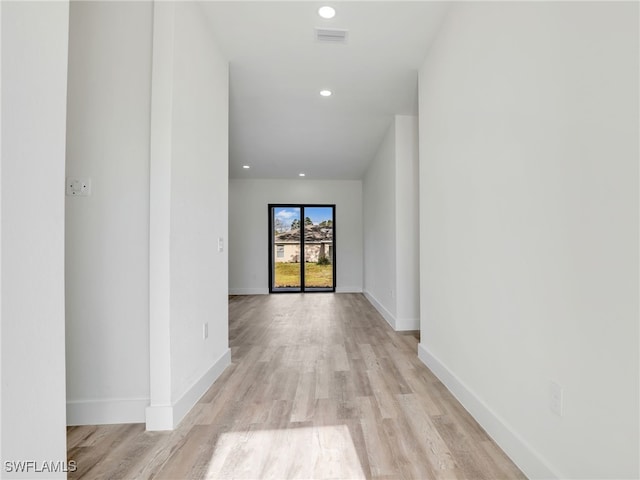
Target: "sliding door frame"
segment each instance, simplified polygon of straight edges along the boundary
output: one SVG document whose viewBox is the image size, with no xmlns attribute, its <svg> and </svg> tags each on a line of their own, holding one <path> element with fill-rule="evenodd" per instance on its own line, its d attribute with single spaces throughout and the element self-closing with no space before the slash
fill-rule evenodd
<svg viewBox="0 0 640 480">
<path fill-rule="evenodd" d="M 269 264 L 268 269 L 269 293 L 292 293 L 335 292 L 336 288 L 336 255 L 337 251 L 336 244 L 336 204 L 290 204 L 278 203 L 276 204 L 268 204 L 268 260 Z M 332 256 L 331 260 L 332 270 L 332 287 L 306 287 L 305 282 L 305 227 L 304 223 L 305 215 L 305 208 L 315 208 L 318 207 L 332 208 L 332 226 L 333 230 L 332 239 Z M 300 223 L 301 227 L 300 244 L 300 287 L 290 287 L 274 288 L 274 276 L 275 262 L 273 257 L 275 248 L 274 235 L 274 210 L 277 208 L 300 208 Z"/>
</svg>

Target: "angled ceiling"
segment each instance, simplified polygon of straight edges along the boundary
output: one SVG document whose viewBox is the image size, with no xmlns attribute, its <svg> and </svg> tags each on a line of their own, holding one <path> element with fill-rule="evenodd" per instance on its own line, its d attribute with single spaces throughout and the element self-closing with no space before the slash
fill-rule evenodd
<svg viewBox="0 0 640 480">
<path fill-rule="evenodd" d="M 313 2 L 230 1 L 201 3 L 218 43 L 230 63 L 230 155 L 229 174 L 231 178 L 297 178 L 300 172 L 313 179 L 360 179 L 378 148 L 394 114 L 417 114 L 417 73 L 446 11 L 446 4 L 439 2 Z M 314 31 L 317 27 L 349 30 L 346 43 L 324 43 L 316 40 Z M 336 16 L 329 20 L 319 17 L 318 8 L 329 4 L 336 9 Z M 334 94 L 326 98 L 319 95 L 321 89 L 330 89 Z"/>
</svg>

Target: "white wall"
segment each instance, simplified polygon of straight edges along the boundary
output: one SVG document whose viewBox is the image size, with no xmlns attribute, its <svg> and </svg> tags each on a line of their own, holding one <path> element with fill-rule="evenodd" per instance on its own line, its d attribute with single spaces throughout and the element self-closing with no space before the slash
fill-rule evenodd
<svg viewBox="0 0 640 480">
<path fill-rule="evenodd" d="M 70 13 L 69 83 L 67 147 L 67 176 L 91 177 L 92 192 L 90 197 L 66 197 L 67 392 L 69 424 L 135 422 L 144 421 L 144 411 L 149 399 L 149 126 L 151 75 L 152 22 L 153 5 L 149 2 L 72 2 Z"/>
<path fill-rule="evenodd" d="M 42 469 L 44 462 L 66 462 L 64 335 L 64 200 L 65 132 L 69 3 L 61 1 L 53 3 L 2 2 L 2 69 L 1 250 L 2 264 L 1 285 L 2 351 L 1 366 L 1 478 L 67 478 L 64 473 L 35 473 L 33 468 L 22 476 L 12 473 L 5 462 L 32 460 Z"/>
<path fill-rule="evenodd" d="M 92 196 L 67 198 L 67 333 L 68 411 L 70 424 L 137 422 L 147 421 L 150 429 L 173 428 L 229 362 L 227 322 L 227 252 L 217 252 L 217 239 L 227 239 L 228 115 L 228 69 L 207 28 L 203 13 L 197 3 L 105 2 L 74 2 L 71 9 L 67 175 L 92 178 Z M 210 330 L 207 340 L 202 337 L 205 322 Z M 165 22 L 154 24 L 154 14 Z"/>
<path fill-rule="evenodd" d="M 365 294 L 369 300 L 395 330 L 417 330 L 419 326 L 419 280 L 418 165 L 418 123 L 416 117 L 397 115 L 394 119 L 366 173 L 363 183 L 365 283 Z"/>
<path fill-rule="evenodd" d="M 174 428 L 230 362 L 228 343 L 228 258 L 226 250 L 228 225 L 228 64 L 217 49 L 199 4 L 185 3 L 156 3 L 154 14 L 154 39 L 151 124 L 151 223 L 150 266 L 151 392 L 150 407 L 146 410 L 147 430 L 161 430 Z M 208 324 L 208 337 L 204 339 L 203 328 Z M 219 238 L 225 245 L 222 251 L 218 251 Z"/>
<path fill-rule="evenodd" d="M 420 88 L 421 356 L 509 454 L 530 478 L 635 478 L 639 477 L 638 234 L 639 59 L 638 3 L 482 3 L 454 5 L 420 73 Z M 550 410 L 549 385 L 552 380 L 564 388 L 564 414 L 561 418 Z"/>
<path fill-rule="evenodd" d="M 419 163 L 418 146 L 418 118 L 411 116 L 396 116 L 396 159 L 395 163 L 396 209 L 396 297 L 397 301 L 396 314 L 396 330 L 418 330 L 420 310 L 419 281 L 419 178 L 418 167 Z"/>
<path fill-rule="evenodd" d="M 171 273 L 172 359 L 173 397 L 176 401 L 228 351 L 228 251 L 217 252 L 218 238 L 226 244 L 228 235 L 228 64 L 217 48 L 207 28 L 200 7 L 184 3 L 177 3 L 175 20 L 173 114 L 173 145 L 171 199 Z M 209 322 L 209 337 L 206 342 L 201 338 L 204 322 Z"/>
<path fill-rule="evenodd" d="M 358 181 L 338 181 L 303 179 L 295 180 L 246 180 L 232 179 L 229 183 L 229 286 L 231 294 L 263 294 L 268 292 L 268 203 L 336 204 L 336 292 L 361 292 L 363 283 L 362 210 L 362 183 Z"/>
<path fill-rule="evenodd" d="M 396 124 L 394 118 L 374 158 L 366 171 L 363 184 L 364 264 L 364 288 L 366 296 L 392 326 L 395 324 L 396 312 L 396 169 Z"/>
</svg>

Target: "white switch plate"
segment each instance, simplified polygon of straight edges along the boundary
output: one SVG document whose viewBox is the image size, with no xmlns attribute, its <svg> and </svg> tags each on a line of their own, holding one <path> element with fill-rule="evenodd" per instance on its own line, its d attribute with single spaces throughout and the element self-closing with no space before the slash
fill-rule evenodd
<svg viewBox="0 0 640 480">
<path fill-rule="evenodd" d="M 218 240 L 218 252 L 223 252 L 224 250 L 224 242 L 222 237 L 219 237 Z"/>
<path fill-rule="evenodd" d="M 85 178 L 67 177 L 66 182 L 66 196 L 89 196 L 91 193 L 91 178 Z"/>
</svg>

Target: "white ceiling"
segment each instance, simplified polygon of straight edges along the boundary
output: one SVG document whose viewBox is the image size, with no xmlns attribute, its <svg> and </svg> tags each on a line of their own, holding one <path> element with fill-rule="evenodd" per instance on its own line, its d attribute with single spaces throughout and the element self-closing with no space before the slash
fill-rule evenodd
<svg viewBox="0 0 640 480">
<path fill-rule="evenodd" d="M 203 3 L 207 18 L 212 24 L 217 42 L 230 63 L 230 156 L 229 173 L 231 178 L 297 178 L 300 172 L 313 179 L 360 179 L 380 144 L 394 114 L 417 114 L 417 73 L 446 10 L 445 3 L 420 1 L 352 2 L 255 2 L 231 1 Z M 319 43 L 315 39 L 315 27 L 348 29 L 346 44 Z M 331 20 L 322 19 L 316 12 L 324 4 L 334 6 L 338 14 Z M 319 91 L 326 88 L 333 91 L 332 97 L 322 98 Z M 251 165 L 248 171 L 242 165 Z"/>
</svg>

